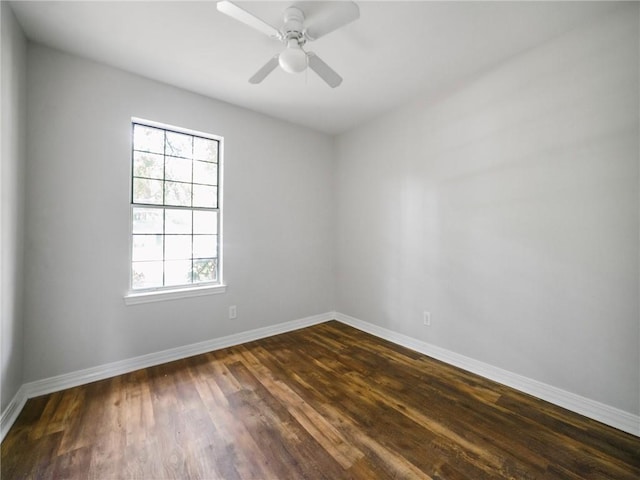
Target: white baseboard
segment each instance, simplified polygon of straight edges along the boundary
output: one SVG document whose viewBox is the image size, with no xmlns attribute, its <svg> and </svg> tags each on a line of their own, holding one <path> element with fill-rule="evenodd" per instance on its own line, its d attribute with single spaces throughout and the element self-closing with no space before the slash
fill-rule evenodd
<svg viewBox="0 0 640 480">
<path fill-rule="evenodd" d="M 2 441 L 23 408 L 28 399 L 137 370 L 252 341 L 322 323 L 333 319 L 373 335 L 516 389 L 636 436 L 640 436 L 640 417 L 618 409 L 499 368 L 364 321 L 336 312 L 328 312 L 317 315 L 171 349 L 69 373 L 24 384 L 18 391 L 0 417 L 0 441 Z"/>
<path fill-rule="evenodd" d="M 2 441 L 12 425 L 16 420 L 22 410 L 23 409 L 28 398 L 25 392 L 24 385 L 19 388 L 19 389 L 0 416 L 0 441 Z"/>
<path fill-rule="evenodd" d="M 3 438 L 13 424 L 28 399 L 123 374 L 137 370 L 240 344 L 322 323 L 333 319 L 333 311 L 308 317 L 205 341 L 119 361 L 27 383 L 21 387 L 1 416 L 0 442 Z"/>
<path fill-rule="evenodd" d="M 364 321 L 340 313 L 335 311 L 334 318 L 343 323 L 378 337 L 418 352 L 531 395 L 551 403 L 636 436 L 640 436 L 640 416 L 636 415 L 584 397 L 476 360 Z"/>
</svg>

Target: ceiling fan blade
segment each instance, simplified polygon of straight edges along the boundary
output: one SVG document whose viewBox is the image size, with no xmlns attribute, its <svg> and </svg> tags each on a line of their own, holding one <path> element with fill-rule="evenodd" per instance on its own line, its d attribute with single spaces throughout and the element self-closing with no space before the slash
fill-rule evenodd
<svg viewBox="0 0 640 480">
<path fill-rule="evenodd" d="M 324 15 L 309 19 L 309 23 L 306 30 L 306 37 L 310 40 L 315 40 L 349 23 L 358 19 L 360 15 L 359 7 L 356 3 L 349 1 L 347 2 L 331 2 L 331 10 Z"/>
<path fill-rule="evenodd" d="M 271 37 L 280 38 L 281 34 L 277 29 L 259 18 L 230 1 L 225 0 L 217 2 L 217 10 L 236 20 L 241 22 Z"/>
<path fill-rule="evenodd" d="M 308 52 L 308 63 L 309 67 L 321 77 L 330 87 L 334 88 L 340 85 L 342 81 L 341 77 L 313 52 Z"/>
<path fill-rule="evenodd" d="M 275 55 L 248 80 L 252 84 L 257 84 L 263 81 L 279 64 L 279 55 Z"/>
</svg>

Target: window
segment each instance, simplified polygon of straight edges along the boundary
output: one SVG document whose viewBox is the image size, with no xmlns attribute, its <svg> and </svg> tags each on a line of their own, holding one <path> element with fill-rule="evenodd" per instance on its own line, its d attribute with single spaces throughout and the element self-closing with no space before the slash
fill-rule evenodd
<svg viewBox="0 0 640 480">
<path fill-rule="evenodd" d="M 131 241 L 131 293 L 221 285 L 221 219 L 220 202 L 221 138 L 215 136 L 162 125 L 134 120 L 132 124 Z"/>
</svg>

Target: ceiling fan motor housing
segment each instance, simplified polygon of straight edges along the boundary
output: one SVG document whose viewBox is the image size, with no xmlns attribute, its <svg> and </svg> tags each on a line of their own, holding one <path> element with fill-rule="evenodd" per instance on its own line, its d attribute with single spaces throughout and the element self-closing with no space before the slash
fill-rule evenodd
<svg viewBox="0 0 640 480">
<path fill-rule="evenodd" d="M 302 50 L 302 46 L 307 42 L 303 31 L 304 15 L 302 11 L 295 7 L 288 7 L 284 13 L 283 40 L 287 47 L 279 56 L 279 63 L 282 69 L 289 73 L 299 73 L 303 71 L 307 68 L 307 58 L 306 53 Z"/>
<path fill-rule="evenodd" d="M 297 39 L 301 46 L 305 43 L 304 32 L 304 13 L 299 8 L 293 7 L 288 7 L 284 13 L 284 21 L 283 32 L 285 35 L 285 40 L 289 40 L 293 38 Z"/>
</svg>

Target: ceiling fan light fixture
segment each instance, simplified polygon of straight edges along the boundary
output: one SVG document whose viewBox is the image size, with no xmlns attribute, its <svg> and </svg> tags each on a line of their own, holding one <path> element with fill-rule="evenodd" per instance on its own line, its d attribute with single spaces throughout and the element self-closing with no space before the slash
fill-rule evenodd
<svg viewBox="0 0 640 480">
<path fill-rule="evenodd" d="M 297 40 L 295 39 L 289 39 L 287 48 L 279 55 L 279 63 L 282 69 L 289 73 L 299 73 L 304 71 L 307 67 L 307 55 L 301 48 Z"/>
<path fill-rule="evenodd" d="M 282 27 L 278 29 L 229 0 L 218 0 L 217 5 L 218 10 L 232 18 L 285 44 L 286 48 L 281 53 L 273 55 L 249 80 L 250 84 L 259 84 L 273 71 L 279 66 L 288 73 L 300 73 L 309 68 L 333 89 L 342 83 L 341 77 L 312 51 L 302 50 L 308 41 L 314 41 L 358 19 L 360 15 L 358 5 L 352 1 L 330 2 L 333 6 L 320 20 L 316 19 L 311 22 L 306 22 L 303 2 L 297 2 L 285 9 Z"/>
</svg>

